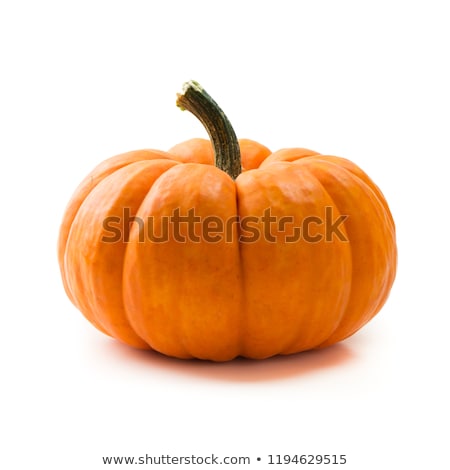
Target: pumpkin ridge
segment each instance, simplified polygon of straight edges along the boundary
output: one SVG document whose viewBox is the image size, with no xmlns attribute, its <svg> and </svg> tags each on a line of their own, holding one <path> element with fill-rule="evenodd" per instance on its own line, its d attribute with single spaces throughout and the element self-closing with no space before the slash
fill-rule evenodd
<svg viewBox="0 0 450 470">
<path fill-rule="evenodd" d="M 393 281 L 395 274 L 389 271 L 389 276 L 383 278 L 382 282 L 376 291 L 377 292 L 376 301 L 372 301 L 372 305 L 366 303 L 364 316 L 358 309 L 358 325 L 355 327 L 355 321 L 351 321 L 355 313 L 351 314 L 348 310 L 357 301 L 355 295 L 359 294 L 360 289 L 355 292 L 353 288 L 356 274 L 353 266 L 352 288 L 349 299 L 347 310 L 341 320 L 340 324 L 333 334 L 325 341 L 318 346 L 321 347 L 329 345 L 342 340 L 352 335 L 374 317 L 385 303 Z M 359 185 L 363 193 L 367 194 L 367 201 L 373 201 L 370 210 L 374 212 L 368 220 L 372 221 L 374 214 L 382 216 L 385 222 L 386 210 L 385 205 L 377 196 L 369 184 L 352 171 L 331 161 L 318 157 L 315 161 L 311 160 L 308 165 L 311 171 L 324 177 L 331 176 L 335 181 L 339 181 L 339 172 L 343 173 L 351 180 Z M 351 234 L 347 230 L 352 255 L 352 259 L 357 259 L 359 264 L 361 261 L 355 254 L 356 246 Z M 380 269 L 377 263 L 372 260 L 370 265 L 375 274 Z M 345 335 L 341 334 L 334 338 L 333 336 L 342 328 L 348 330 Z M 393 254 L 390 250 L 389 253 L 384 253 L 384 257 L 386 262 Z M 348 192 L 349 188 L 345 184 L 340 181 L 340 186 Z M 366 296 L 374 296 L 373 292 L 369 290 Z M 315 167 L 315 162 L 322 165 Z M 387 229 L 392 230 L 391 224 Z M 353 214 L 347 214 L 350 218 Z M 382 270 L 386 273 L 386 267 Z M 335 202 L 338 208 L 340 206 Z M 363 266 L 360 264 L 359 269 Z M 348 329 L 351 324 L 352 328 Z M 317 176 L 319 180 L 321 176 Z"/>
<path fill-rule="evenodd" d="M 125 291 L 126 287 L 125 283 L 122 283 L 122 300 L 125 306 L 125 314 L 130 325 L 135 333 L 140 337 L 148 344 L 150 348 L 160 353 L 164 354 L 164 352 L 153 346 L 151 341 L 138 332 L 139 328 L 135 328 L 128 308 L 126 308 L 127 303 Z M 156 185 L 163 175 L 175 167 L 173 167 L 157 177 L 142 200 L 136 212 L 136 216 L 142 216 L 144 220 L 147 217 L 152 217 L 152 214 L 147 214 L 143 208 L 147 200 L 150 196 L 151 189 Z M 183 358 L 188 359 L 192 359 L 193 357 L 189 352 L 184 337 L 181 333 L 179 327 L 171 332 L 176 334 L 178 344 L 182 345 L 183 353 Z M 126 263 L 127 255 L 130 256 L 129 253 L 133 246 L 128 243 L 125 249 L 122 276 L 125 279 L 124 273 L 127 268 Z M 181 165 L 199 165 L 202 163 L 190 162 L 182 162 Z"/>
<path fill-rule="evenodd" d="M 255 245 L 245 246 L 244 272 L 253 275 L 253 282 L 247 284 L 251 293 L 245 297 L 249 318 L 246 330 L 245 353 L 247 357 L 263 358 L 279 354 L 292 353 L 311 348 L 327 337 L 330 325 L 323 325 L 328 328 L 326 334 L 320 333 L 321 321 L 312 322 L 305 303 L 309 297 L 308 291 L 317 284 L 312 276 L 320 276 L 321 268 L 328 266 L 326 277 L 316 278 L 325 287 L 325 279 L 332 279 L 335 274 L 344 273 L 347 265 L 340 263 L 340 253 L 345 257 L 349 250 L 345 247 L 324 245 L 324 250 L 317 251 L 314 246 L 308 247 L 308 240 L 302 239 L 285 243 L 270 243 L 264 238 Z M 306 217 L 321 215 L 321 203 L 334 203 L 329 196 L 310 174 L 288 162 L 283 162 L 279 164 L 249 171 L 240 175 L 238 179 L 239 193 L 244 199 L 239 205 L 239 215 L 243 217 L 255 215 L 259 218 L 271 207 L 271 215 L 278 217 L 285 217 L 296 213 L 294 224 L 298 227 Z M 334 300 L 326 299 L 314 301 L 314 310 L 319 318 L 321 309 L 332 309 Z M 337 318 L 342 314 L 340 306 L 343 300 L 338 286 L 334 285 L 330 292 L 339 300 L 339 306 L 333 313 L 333 328 Z M 290 332 L 282 325 L 282 314 L 290 325 Z M 267 272 L 274 276 L 273 280 L 265 277 Z M 314 260 L 316 255 L 320 256 L 318 265 Z M 268 327 L 268 321 L 273 321 L 273 328 Z M 327 261 L 328 254 L 332 254 L 332 261 Z M 300 303 L 294 304 L 292 300 L 293 296 Z M 297 250 L 296 243 L 304 244 Z M 320 203 L 316 202 L 315 196 L 320 197 Z M 264 230 L 264 225 L 259 225 L 259 230 Z M 291 278 L 297 278 L 293 286 Z M 282 230 L 277 236 L 284 236 Z M 292 332 L 300 330 L 300 335 Z M 285 283 L 281 278 L 286 275 Z M 299 264 L 304 261 L 308 264 Z M 272 291 L 274 298 L 270 297 Z M 318 340 L 313 339 L 318 335 Z"/>
<path fill-rule="evenodd" d="M 218 242 L 196 242 L 187 235 L 189 226 L 183 224 L 178 232 L 184 241 L 177 238 L 172 228 L 168 229 L 167 243 L 146 243 L 138 245 L 136 238 L 138 234 L 136 228 L 130 235 L 130 243 L 127 249 L 124 270 L 125 275 L 124 288 L 127 310 L 134 328 L 153 348 L 164 354 L 184 358 L 195 357 L 219 361 L 229 360 L 238 355 L 239 292 L 232 291 L 237 282 L 236 275 L 237 246 L 233 243 L 225 243 L 224 237 Z M 224 221 L 236 216 L 234 182 L 227 174 L 213 166 L 190 163 L 179 165 L 165 173 L 150 190 L 138 212 L 144 219 L 153 214 L 158 234 L 164 220 L 178 210 L 181 215 L 188 214 L 192 208 L 200 220 L 212 216 L 220 217 Z M 202 226 L 194 225 L 194 236 L 199 235 Z"/>
<path fill-rule="evenodd" d="M 350 271 L 350 286 L 347 293 L 345 303 L 341 308 L 341 314 L 339 320 L 337 320 L 334 329 L 330 333 L 326 341 L 330 338 L 339 327 L 347 309 L 351 296 L 352 285 L 353 275 L 353 254 L 352 249 L 350 243 L 349 257 L 350 257 L 349 261 L 350 265 L 348 268 Z M 339 215 L 343 215 L 335 201 L 329 193 L 327 189 L 317 177 L 306 167 L 303 171 L 309 174 L 310 178 L 315 181 L 316 184 L 322 188 L 323 192 L 327 195 L 329 199 L 333 204 Z M 297 340 L 295 339 L 289 346 L 284 349 L 284 351 L 288 351 L 294 345 Z M 312 347 L 307 349 L 312 349 L 317 348 L 318 344 Z M 313 158 L 316 156 L 312 155 L 304 158 Z M 317 316 L 320 317 L 324 313 L 318 313 Z M 290 163 L 294 163 L 300 160 L 296 160 L 295 162 L 288 162 Z M 345 227 L 345 220 L 344 222 L 344 229 Z"/>
<path fill-rule="evenodd" d="M 132 211 L 137 198 L 144 197 L 148 191 L 147 178 L 150 178 L 153 172 L 157 172 L 161 161 L 166 165 L 176 165 L 176 161 L 166 160 L 139 160 L 121 168 L 103 178 L 82 203 L 73 222 L 68 240 L 66 254 L 71 254 L 73 263 L 80 271 L 79 278 L 69 279 L 69 285 L 72 291 L 78 291 L 79 307 L 85 315 L 109 335 L 117 338 L 124 342 L 133 344 L 137 347 L 144 347 L 143 341 L 137 339 L 138 335 L 134 332 L 125 314 L 125 307 L 121 290 L 123 275 L 124 256 L 127 244 L 127 229 L 123 226 L 126 217 L 131 217 L 135 214 L 127 212 L 126 216 L 124 210 Z M 123 222 L 119 240 L 106 240 L 104 222 L 112 217 L 117 217 Z M 82 250 L 83 245 L 79 246 L 80 253 L 74 253 L 71 245 L 73 238 L 79 245 L 83 240 L 96 248 L 89 251 L 89 258 L 85 259 Z M 97 225 L 90 223 L 93 232 L 85 231 L 81 234 L 79 225 L 87 216 L 94 207 L 93 219 L 98 221 Z M 132 194 L 126 188 L 133 188 Z"/>
<path fill-rule="evenodd" d="M 353 280 L 354 276 L 353 262 L 354 256 L 352 245 L 350 240 L 348 240 L 350 251 L 350 286 L 348 291 L 345 305 L 342 310 L 342 314 L 334 329 L 329 336 L 324 342 L 331 338 L 336 331 L 337 331 L 341 324 L 349 305 L 352 294 L 352 289 L 354 284 Z M 315 175 L 308 169 L 307 171 L 315 178 L 318 184 L 323 187 L 324 191 L 327 193 L 337 210 L 340 215 L 344 215 L 336 202 L 327 189 L 322 183 L 319 178 Z M 308 163 L 313 163 L 315 160 L 315 156 L 312 156 L 310 161 Z M 345 220 L 343 224 L 345 230 Z M 321 155 L 316 158 L 320 159 Z M 309 166 L 306 162 L 305 166 Z M 347 232 L 346 234 L 347 238 L 348 236 Z M 321 346 L 317 345 L 316 347 Z"/>
</svg>

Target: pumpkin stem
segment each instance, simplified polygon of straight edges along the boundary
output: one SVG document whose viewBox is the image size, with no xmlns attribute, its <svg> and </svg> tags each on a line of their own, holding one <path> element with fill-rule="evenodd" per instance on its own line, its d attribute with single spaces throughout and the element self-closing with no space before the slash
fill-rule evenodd
<svg viewBox="0 0 450 470">
<path fill-rule="evenodd" d="M 235 133 L 227 117 L 218 105 L 204 89 L 196 81 L 189 81 L 184 84 L 182 93 L 178 94 L 176 104 L 183 110 L 188 110 L 199 119 L 206 129 L 211 140 L 215 154 L 215 163 L 216 167 L 224 171 L 234 180 L 242 171 L 241 166 L 240 147 Z"/>
</svg>

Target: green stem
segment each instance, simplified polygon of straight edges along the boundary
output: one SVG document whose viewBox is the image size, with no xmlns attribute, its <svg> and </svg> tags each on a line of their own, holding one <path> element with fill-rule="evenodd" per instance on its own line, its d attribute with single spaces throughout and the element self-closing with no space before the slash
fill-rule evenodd
<svg viewBox="0 0 450 470">
<path fill-rule="evenodd" d="M 224 171 L 234 180 L 242 171 L 241 165 L 240 148 L 236 135 L 227 117 L 218 105 L 202 87 L 196 81 L 190 81 L 184 84 L 182 93 L 177 95 L 177 106 L 184 110 L 188 110 L 200 120 L 206 129 L 211 140 L 215 154 L 215 163 L 216 167 Z"/>
</svg>

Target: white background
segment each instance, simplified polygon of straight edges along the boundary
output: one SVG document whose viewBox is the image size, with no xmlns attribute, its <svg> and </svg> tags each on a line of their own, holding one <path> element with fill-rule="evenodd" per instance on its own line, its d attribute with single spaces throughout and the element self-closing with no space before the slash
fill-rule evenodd
<svg viewBox="0 0 450 470">
<path fill-rule="evenodd" d="M 347 454 L 345 469 L 415 468 L 450 469 L 449 454 L 449 281 L 448 162 L 450 158 L 449 28 L 446 2 L 254 1 L 105 1 L 1 1 L 0 16 L 1 287 L 1 440 L 0 467 L 6 469 L 103 469 L 102 456 L 188 455 L 251 456 L 253 468 L 267 468 L 267 454 Z M 223 107 L 239 136 L 259 140 L 273 150 L 296 145 L 348 158 L 363 168 L 384 191 L 398 225 L 399 274 L 387 304 L 372 322 L 348 341 L 323 351 L 258 362 L 240 360 L 225 364 L 179 361 L 131 350 L 97 332 L 71 304 L 64 294 L 56 261 L 56 241 L 64 207 L 79 181 L 102 159 L 137 148 L 167 149 L 186 138 L 207 135 L 195 118 L 175 107 L 175 94 L 186 80 L 197 79 Z"/>
</svg>

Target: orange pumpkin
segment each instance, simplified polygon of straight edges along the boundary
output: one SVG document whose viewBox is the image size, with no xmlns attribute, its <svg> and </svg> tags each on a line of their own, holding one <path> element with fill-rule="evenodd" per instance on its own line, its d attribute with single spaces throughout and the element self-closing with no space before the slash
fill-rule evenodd
<svg viewBox="0 0 450 470">
<path fill-rule="evenodd" d="M 397 256 L 394 223 L 387 204 L 380 190 L 360 168 L 348 160 L 299 148 L 285 149 L 272 153 L 265 146 L 250 140 L 237 140 L 229 121 L 211 97 L 195 82 L 189 82 L 176 103 L 197 116 L 206 128 L 212 140 L 193 139 L 175 146 L 169 152 L 142 150 L 122 154 L 105 161 L 95 168 L 78 187 L 65 212 L 59 236 L 59 263 L 67 295 L 90 322 L 103 332 L 131 346 L 152 349 L 170 356 L 225 361 L 236 357 L 263 358 L 279 354 L 289 354 L 330 345 L 349 337 L 370 320 L 385 303 L 395 277 Z"/>
</svg>

